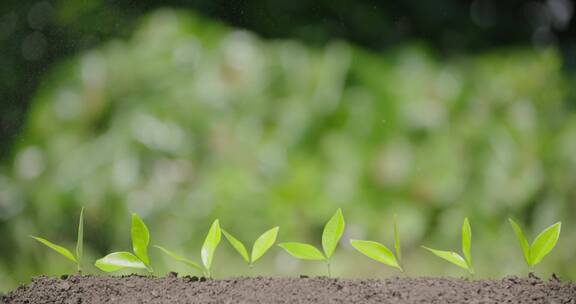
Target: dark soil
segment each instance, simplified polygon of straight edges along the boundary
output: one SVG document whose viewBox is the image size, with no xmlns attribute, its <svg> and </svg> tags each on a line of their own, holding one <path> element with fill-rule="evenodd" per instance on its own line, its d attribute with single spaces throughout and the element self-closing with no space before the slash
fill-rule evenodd
<svg viewBox="0 0 576 304">
<path fill-rule="evenodd" d="M 360 303 L 364 304 L 385 303 L 515 303 L 576 304 L 576 283 L 562 283 L 555 277 L 548 281 L 541 280 L 533 276 L 529 278 L 508 277 L 500 280 L 474 280 L 447 278 L 393 278 L 382 280 L 318 278 L 271 278 L 263 277 L 208 280 L 191 277 L 178 278 L 174 273 L 166 277 L 156 278 L 139 276 L 117 277 L 95 276 L 74 276 L 59 278 L 35 277 L 29 285 L 19 287 L 3 298 L 4 303 L 192 303 Z"/>
</svg>

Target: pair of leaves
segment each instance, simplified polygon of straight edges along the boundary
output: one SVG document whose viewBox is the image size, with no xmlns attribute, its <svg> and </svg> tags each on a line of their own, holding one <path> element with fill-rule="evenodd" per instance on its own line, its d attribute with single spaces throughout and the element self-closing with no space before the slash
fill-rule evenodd
<svg viewBox="0 0 576 304">
<path fill-rule="evenodd" d="M 243 243 L 226 231 L 222 230 L 223 233 L 226 238 L 233 247 L 242 257 L 248 264 L 252 265 L 268 251 L 273 245 L 276 241 L 277 235 L 280 227 L 275 227 L 265 232 L 257 238 L 252 247 L 251 255 L 249 255 L 247 250 Z"/>
<path fill-rule="evenodd" d="M 322 236 L 322 243 L 323 253 L 315 247 L 309 244 L 294 242 L 290 242 L 282 243 L 278 245 L 285 250 L 291 255 L 299 259 L 310 260 L 327 260 L 331 258 L 341 238 L 345 228 L 345 221 L 341 209 L 338 209 L 336 212 L 327 223 L 324 228 Z"/>
<path fill-rule="evenodd" d="M 354 248 L 363 254 L 372 259 L 384 264 L 398 269 L 403 272 L 403 269 L 400 264 L 401 258 L 401 252 L 399 234 L 398 232 L 397 219 L 395 215 L 394 220 L 394 247 L 396 255 L 393 254 L 392 251 L 382 244 L 374 241 L 360 240 L 351 240 L 350 243 Z"/>
<path fill-rule="evenodd" d="M 208 276 L 210 276 L 210 271 L 215 251 L 219 244 L 221 239 L 221 229 L 217 218 L 212 224 L 208 232 L 201 249 L 201 257 L 204 268 L 203 268 L 195 262 L 187 258 L 181 256 L 163 247 L 158 245 L 154 246 L 173 259 L 199 271 L 204 272 Z"/>
<path fill-rule="evenodd" d="M 474 274 L 474 270 L 472 265 L 471 248 L 471 242 L 472 234 L 471 229 L 468 218 L 465 218 L 462 228 L 462 250 L 464 257 L 455 252 L 449 251 L 438 250 L 423 246 L 423 247 L 431 252 L 437 256 L 454 264 L 462 268 L 466 269 L 472 274 Z"/>
<path fill-rule="evenodd" d="M 152 272 L 148 255 L 148 248 L 150 236 L 149 235 L 149 231 L 145 224 L 139 216 L 134 213 L 131 220 L 131 234 L 133 253 L 127 252 L 116 252 L 109 254 L 102 258 L 96 261 L 95 266 L 106 272 L 111 272 L 126 268 L 141 269 L 145 269 L 150 272 Z"/>
<path fill-rule="evenodd" d="M 522 230 L 518 224 L 510 218 L 509 221 L 517 237 L 524 255 L 524 258 L 527 264 L 531 267 L 541 262 L 541 261 L 555 246 L 559 238 L 561 230 L 561 222 L 558 222 L 550 226 L 544 230 L 536 237 L 530 246 Z"/>
</svg>

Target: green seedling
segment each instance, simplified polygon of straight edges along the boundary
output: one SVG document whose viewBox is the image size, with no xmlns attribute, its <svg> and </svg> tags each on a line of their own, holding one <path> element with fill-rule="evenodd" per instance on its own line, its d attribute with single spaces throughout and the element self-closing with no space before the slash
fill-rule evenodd
<svg viewBox="0 0 576 304">
<path fill-rule="evenodd" d="M 82 267 L 81 262 L 83 255 L 83 244 L 84 214 L 84 208 L 82 208 L 80 214 L 78 228 L 77 242 L 76 249 L 76 254 L 75 256 L 67 249 L 61 246 L 55 244 L 45 239 L 39 237 L 33 236 L 29 236 L 34 239 L 55 251 L 76 264 L 78 273 L 82 273 Z"/>
<path fill-rule="evenodd" d="M 558 222 L 550 226 L 541 232 L 534 240 L 530 246 L 521 228 L 516 222 L 509 218 L 509 221 L 517 237 L 524 256 L 525 261 L 529 267 L 529 271 L 532 272 L 535 265 L 537 265 L 555 246 L 558 240 L 561 230 L 561 222 Z"/>
<path fill-rule="evenodd" d="M 145 224 L 137 214 L 133 213 L 131 220 L 131 234 L 133 253 L 129 252 L 116 252 L 109 254 L 95 262 L 95 266 L 106 272 L 111 272 L 127 268 L 138 269 L 144 269 L 151 273 L 153 272 L 148 255 L 149 235 L 149 231 Z"/>
<path fill-rule="evenodd" d="M 305 260 L 318 260 L 325 261 L 327 266 L 329 277 L 331 274 L 330 263 L 330 259 L 334 252 L 341 238 L 345 228 L 345 222 L 340 207 L 327 223 L 324 228 L 322 236 L 322 241 L 323 253 L 315 247 L 309 244 L 294 242 L 290 242 L 282 243 L 278 245 L 294 257 Z"/>
<path fill-rule="evenodd" d="M 379 243 L 374 241 L 360 240 L 351 240 L 350 243 L 356 250 L 372 259 L 389 266 L 396 268 L 402 272 L 404 271 L 401 265 L 401 252 L 399 234 L 398 232 L 397 219 L 395 215 L 394 220 L 394 244 L 395 254 L 385 246 Z"/>
<path fill-rule="evenodd" d="M 154 247 L 160 250 L 171 258 L 203 273 L 207 277 L 211 277 L 211 267 L 215 251 L 219 244 L 221 239 L 221 231 L 218 218 L 212 224 L 204 241 L 203 245 L 201 249 L 201 259 L 204 267 L 202 267 L 195 262 L 187 258 L 181 256 L 161 246 L 156 245 Z"/>
<path fill-rule="evenodd" d="M 437 256 L 450 262 L 456 265 L 469 271 L 472 276 L 475 273 L 472 265 L 471 250 L 471 238 L 472 236 L 471 229 L 468 218 L 465 218 L 462 228 L 462 250 L 464 258 L 457 253 L 451 251 L 447 251 L 437 250 L 422 246 L 423 248 L 428 250 Z"/>
<path fill-rule="evenodd" d="M 253 267 L 254 263 L 260 258 L 274 245 L 280 227 L 275 227 L 265 232 L 257 238 L 253 245 L 251 255 L 249 255 L 247 250 L 243 243 L 226 231 L 221 230 L 225 237 L 232 246 L 242 257 L 250 267 Z"/>
</svg>

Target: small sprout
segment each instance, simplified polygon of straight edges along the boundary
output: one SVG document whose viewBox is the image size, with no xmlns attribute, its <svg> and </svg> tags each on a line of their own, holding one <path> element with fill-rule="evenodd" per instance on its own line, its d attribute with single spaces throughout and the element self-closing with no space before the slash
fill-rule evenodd
<svg viewBox="0 0 576 304">
<path fill-rule="evenodd" d="M 451 251 L 447 251 L 437 250 L 422 246 L 423 248 L 428 250 L 437 256 L 446 260 L 456 265 L 469 271 L 472 276 L 475 273 L 472 265 L 471 250 L 471 238 L 472 236 L 471 229 L 468 218 L 465 218 L 462 228 L 462 249 L 464 258 L 457 253 Z"/>
<path fill-rule="evenodd" d="M 282 243 L 278 245 L 285 250 L 291 255 L 299 259 L 310 260 L 322 260 L 326 262 L 329 276 L 331 275 L 330 263 L 330 259 L 334 252 L 341 238 L 345 228 L 345 221 L 340 207 L 327 223 L 324 228 L 322 236 L 322 246 L 324 253 L 320 252 L 317 248 L 311 245 L 303 243 L 293 242 Z"/>
<path fill-rule="evenodd" d="M 370 258 L 389 266 L 396 268 L 402 272 L 404 271 L 401 265 L 401 255 L 400 242 L 397 224 L 397 220 L 395 215 L 394 220 L 394 247 L 396 256 L 385 246 L 377 242 L 364 240 L 351 240 L 350 243 L 356 250 Z"/>
<path fill-rule="evenodd" d="M 76 250 L 76 257 L 67 249 L 61 246 L 55 244 L 45 239 L 39 237 L 33 236 L 29 236 L 34 239 L 55 251 L 76 264 L 78 273 L 82 273 L 82 267 L 81 263 L 83 255 L 83 240 L 84 212 L 84 208 L 82 208 L 80 214 L 78 228 L 78 232 Z"/>
<path fill-rule="evenodd" d="M 221 231 L 218 218 L 212 224 L 208 232 L 201 250 L 201 257 L 204 267 L 191 260 L 181 256 L 163 247 L 156 245 L 155 248 L 157 248 L 174 260 L 185 264 L 190 267 L 204 273 L 203 274 L 208 277 L 211 277 L 211 267 L 215 251 L 219 244 L 221 239 Z"/>
<path fill-rule="evenodd" d="M 561 222 L 558 222 L 548 227 L 537 236 L 530 246 L 522 230 L 518 224 L 509 217 L 509 221 L 517 237 L 524 255 L 524 258 L 531 272 L 534 266 L 541 262 L 541 261 L 555 246 L 558 240 L 561 230 Z"/>
<path fill-rule="evenodd" d="M 106 272 L 112 272 L 126 268 L 141 269 L 145 269 L 152 274 L 153 270 L 151 267 L 148 255 L 149 235 L 149 231 L 145 224 L 137 214 L 133 213 L 131 221 L 131 236 L 133 249 L 133 253 L 127 252 L 116 252 L 109 254 L 95 262 L 95 266 Z"/>
<path fill-rule="evenodd" d="M 251 267 L 253 267 L 253 264 L 260 258 L 274 245 L 280 227 L 275 227 L 265 232 L 260 236 L 257 239 L 254 243 L 252 249 L 251 256 L 249 255 L 247 250 L 243 243 L 226 231 L 222 229 L 222 232 L 227 240 L 249 265 Z"/>
</svg>

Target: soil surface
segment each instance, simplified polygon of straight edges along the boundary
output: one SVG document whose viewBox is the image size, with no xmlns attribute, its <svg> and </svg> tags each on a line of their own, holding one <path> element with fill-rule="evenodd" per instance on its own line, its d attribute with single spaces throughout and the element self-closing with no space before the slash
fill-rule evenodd
<svg viewBox="0 0 576 304">
<path fill-rule="evenodd" d="M 428 303 L 521 303 L 576 304 L 576 283 L 562 283 L 555 276 L 547 282 L 533 276 L 527 278 L 509 277 L 499 280 L 473 280 L 450 278 L 394 278 L 379 280 L 326 278 L 327 277 L 275 278 L 262 277 L 210 280 L 194 277 L 178 277 L 173 273 L 166 277 L 158 278 L 139 276 L 116 277 L 96 276 L 72 276 L 59 278 L 41 277 L 34 278 L 30 284 L 17 288 L 1 299 L 6 303 L 183 303 L 265 303 L 269 304 L 278 303 Z"/>
</svg>

